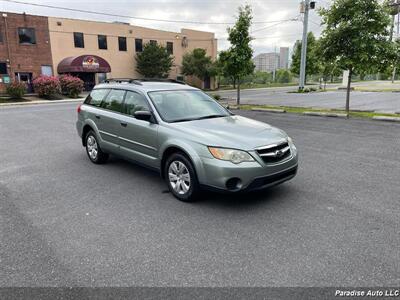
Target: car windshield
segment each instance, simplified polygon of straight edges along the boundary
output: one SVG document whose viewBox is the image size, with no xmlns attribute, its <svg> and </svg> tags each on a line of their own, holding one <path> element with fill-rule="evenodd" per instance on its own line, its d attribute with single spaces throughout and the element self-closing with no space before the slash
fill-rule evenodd
<svg viewBox="0 0 400 300">
<path fill-rule="evenodd" d="M 212 118 L 225 117 L 231 115 L 228 111 L 209 96 L 201 91 L 193 90 L 174 90 L 172 91 L 156 91 L 148 93 L 158 112 L 164 121 L 169 122 L 180 122 L 204 119 Z"/>
</svg>

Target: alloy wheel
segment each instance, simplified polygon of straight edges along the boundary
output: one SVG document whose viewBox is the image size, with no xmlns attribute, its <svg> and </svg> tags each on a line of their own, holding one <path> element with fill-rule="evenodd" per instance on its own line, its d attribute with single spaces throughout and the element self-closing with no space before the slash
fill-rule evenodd
<svg viewBox="0 0 400 300">
<path fill-rule="evenodd" d="M 178 194 L 183 195 L 187 193 L 189 191 L 191 183 L 191 180 L 189 171 L 187 167 L 183 162 L 179 161 L 174 161 L 169 165 L 168 172 L 169 182 L 173 190 Z"/>
<path fill-rule="evenodd" d="M 98 153 L 98 147 L 97 142 L 94 136 L 90 135 L 87 140 L 87 150 L 89 155 L 92 160 L 96 160 Z"/>
</svg>

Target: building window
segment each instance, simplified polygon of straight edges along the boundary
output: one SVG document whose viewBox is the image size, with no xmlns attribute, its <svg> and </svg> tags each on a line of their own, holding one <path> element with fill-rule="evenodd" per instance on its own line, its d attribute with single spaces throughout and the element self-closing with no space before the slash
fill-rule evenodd
<svg viewBox="0 0 400 300">
<path fill-rule="evenodd" d="M 166 45 L 167 53 L 171 55 L 173 54 L 173 42 L 167 42 Z"/>
<path fill-rule="evenodd" d="M 119 52 L 120 51 L 127 51 L 127 42 L 126 37 L 118 37 Z"/>
<path fill-rule="evenodd" d="M 138 52 L 142 52 L 143 50 L 143 43 L 142 39 L 135 39 L 135 51 Z"/>
<path fill-rule="evenodd" d="M 150 44 L 155 45 L 157 44 L 157 41 L 155 40 L 150 40 Z"/>
<path fill-rule="evenodd" d="M 83 33 L 77 32 L 75 32 L 73 33 L 74 37 L 74 44 L 76 48 L 84 48 L 84 37 Z"/>
<path fill-rule="evenodd" d="M 107 73 L 97 73 L 98 84 L 99 83 L 100 83 L 104 82 L 107 78 Z"/>
<path fill-rule="evenodd" d="M 35 28 L 18 28 L 19 43 L 22 44 L 36 44 Z"/>
<path fill-rule="evenodd" d="M 3 43 L 3 34 L 1 28 L 0 29 L 0 43 Z"/>
<path fill-rule="evenodd" d="M 0 65 L 0 74 L 8 74 L 7 65 L 7 63 L 3 62 L 1 62 Z"/>
<path fill-rule="evenodd" d="M 99 49 L 103 49 L 106 50 L 107 48 L 107 36 L 105 35 L 98 35 L 98 47 Z"/>
<path fill-rule="evenodd" d="M 42 75 L 51 76 L 53 75 L 52 67 L 50 66 L 42 65 L 41 68 L 41 73 Z"/>
</svg>

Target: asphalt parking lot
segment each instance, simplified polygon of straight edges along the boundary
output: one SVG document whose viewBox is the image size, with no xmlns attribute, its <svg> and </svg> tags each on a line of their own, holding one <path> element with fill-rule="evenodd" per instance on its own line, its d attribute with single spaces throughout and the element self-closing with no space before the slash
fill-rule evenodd
<svg viewBox="0 0 400 300">
<path fill-rule="evenodd" d="M 188 204 L 174 200 L 157 174 L 116 158 L 101 166 L 90 163 L 75 131 L 75 104 L 51 104 L 0 109 L 0 286 L 400 286 L 400 210 L 399 206 L 400 184 L 400 124 L 353 119 L 349 120 L 292 115 L 245 112 L 240 114 L 280 127 L 292 136 L 300 152 L 300 168 L 296 179 L 261 193 L 235 196 L 207 193 L 198 203 Z"/>
</svg>

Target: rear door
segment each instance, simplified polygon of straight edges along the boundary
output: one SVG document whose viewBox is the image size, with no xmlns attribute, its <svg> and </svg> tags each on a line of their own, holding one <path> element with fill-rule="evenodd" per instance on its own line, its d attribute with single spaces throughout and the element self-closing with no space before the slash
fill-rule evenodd
<svg viewBox="0 0 400 300">
<path fill-rule="evenodd" d="M 120 120 L 119 139 L 120 149 L 121 153 L 129 158 L 153 167 L 158 167 L 158 125 L 147 121 L 139 120 L 134 117 L 134 113 L 137 111 L 151 111 L 148 102 L 144 96 L 134 91 L 127 91 L 124 102 L 122 113 Z"/>
<path fill-rule="evenodd" d="M 85 100 L 84 104 L 88 105 L 88 106 L 85 110 L 86 116 L 84 117 L 94 122 L 98 130 L 102 131 L 104 126 L 103 123 L 102 114 L 103 116 L 103 110 L 101 109 L 101 105 L 103 101 L 107 95 L 111 90 L 109 89 L 94 89 Z M 99 142 L 103 142 L 103 136 L 100 132 L 100 137 L 101 141 Z"/>
<path fill-rule="evenodd" d="M 119 139 L 118 141 L 118 133 L 120 126 L 120 122 L 119 120 L 121 115 L 123 102 L 126 91 L 118 89 L 112 89 L 101 103 L 99 111 L 96 117 L 100 122 L 99 123 L 100 125 L 99 130 L 102 140 L 114 147 L 114 146 L 118 148 Z"/>
</svg>

